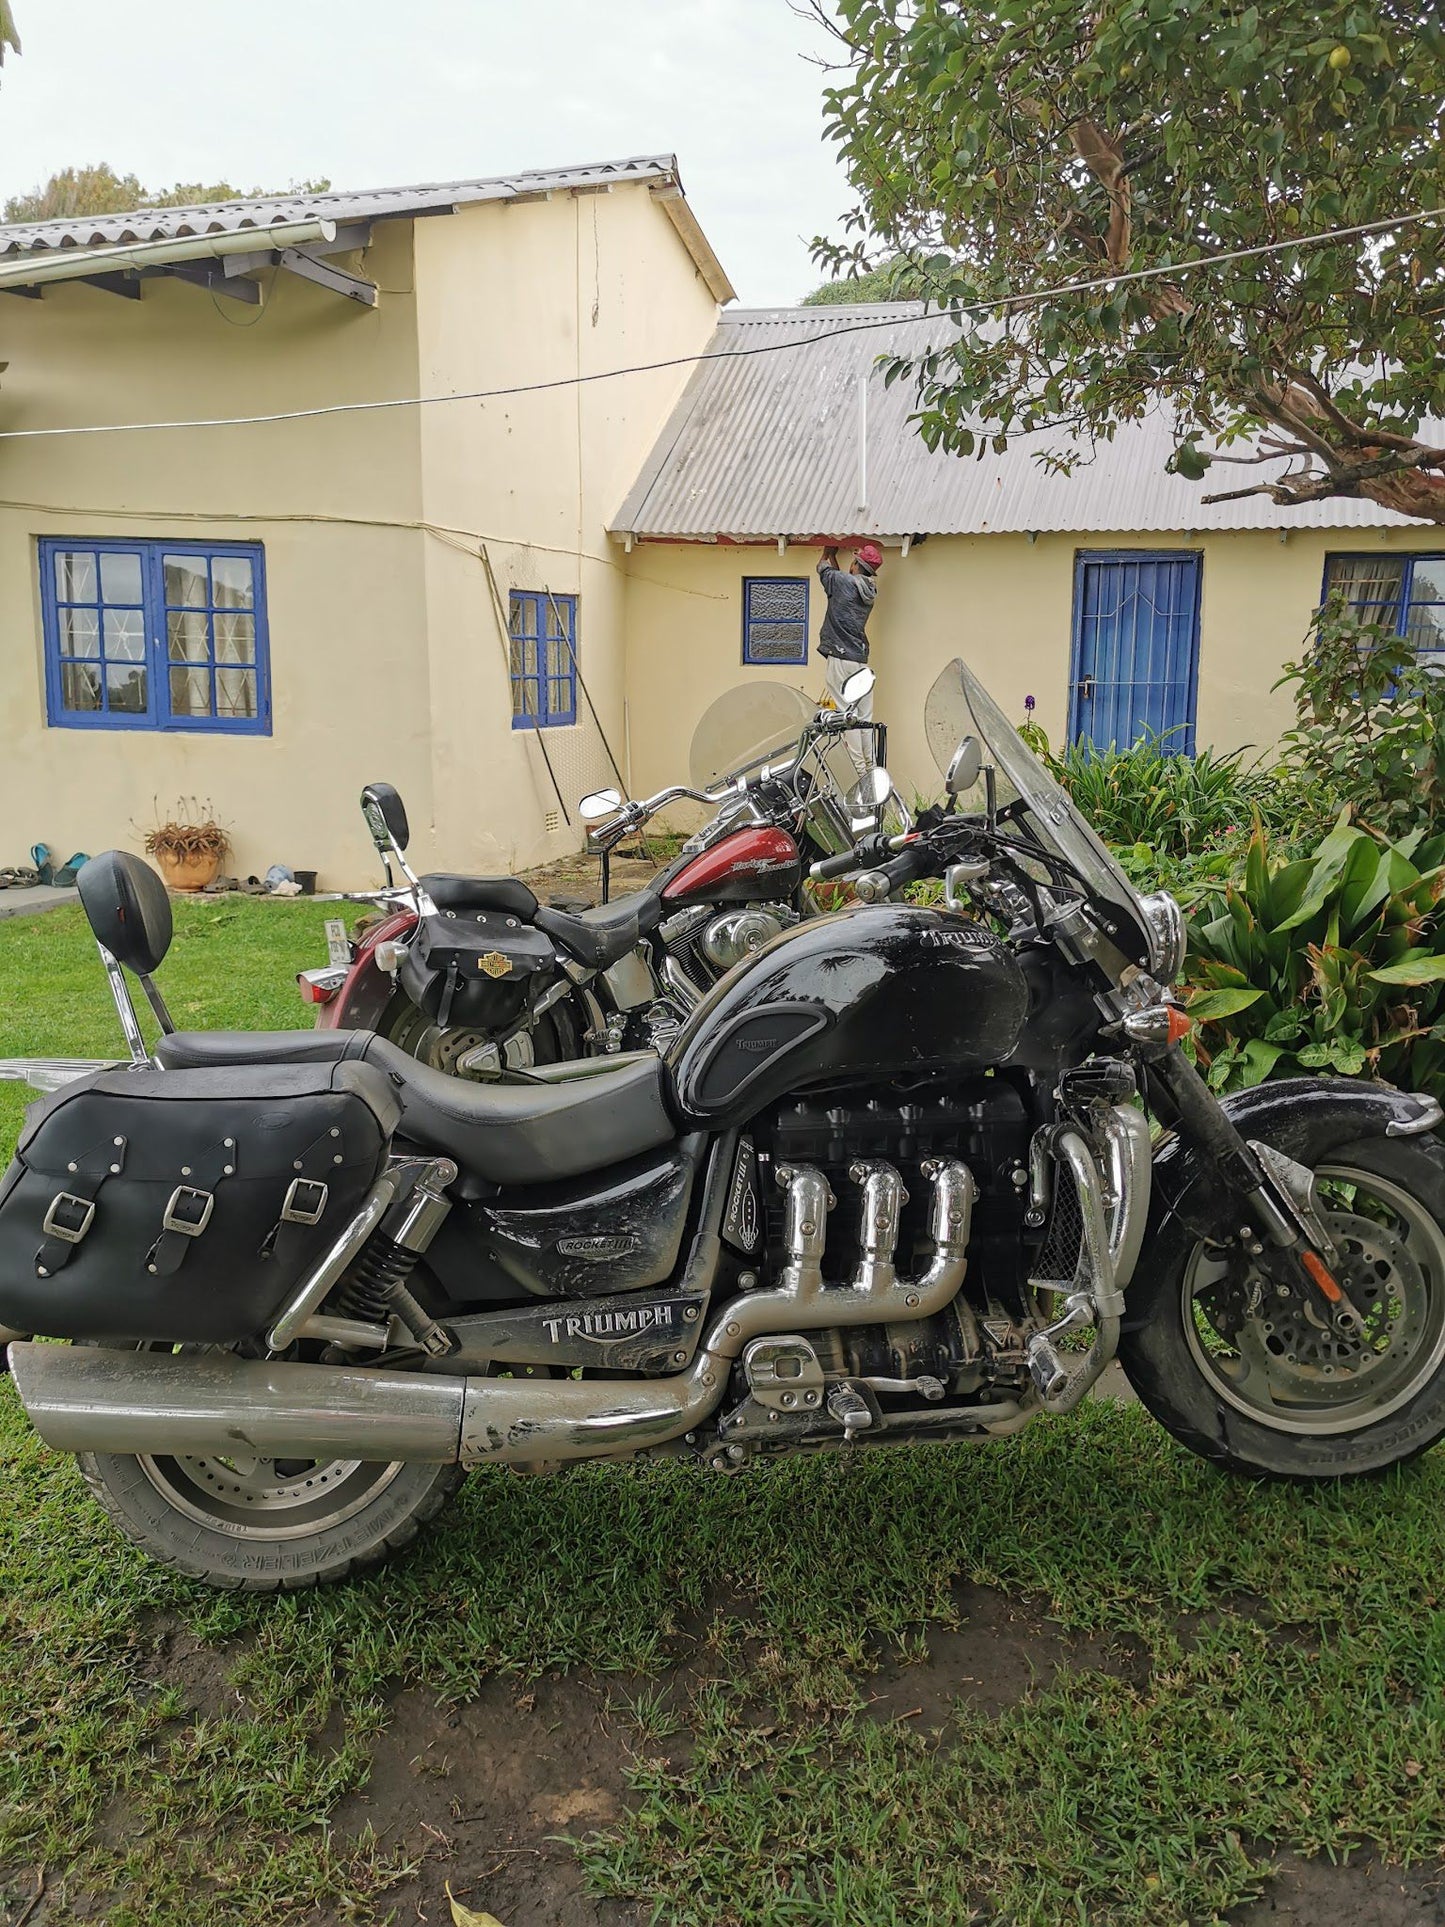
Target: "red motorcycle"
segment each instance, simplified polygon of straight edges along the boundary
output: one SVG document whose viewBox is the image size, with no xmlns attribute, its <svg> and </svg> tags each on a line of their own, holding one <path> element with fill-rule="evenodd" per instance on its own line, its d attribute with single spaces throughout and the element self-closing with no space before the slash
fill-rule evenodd
<svg viewBox="0 0 1445 1927">
<path fill-rule="evenodd" d="M 589 795 L 578 806 L 602 865 L 602 903 L 583 911 L 544 903 L 518 878 L 414 873 L 407 862 L 408 824 L 400 794 L 385 782 L 367 785 L 360 802 L 387 876 L 386 888 L 369 898 L 386 913 L 352 942 L 338 934 L 329 967 L 299 973 L 302 995 L 319 1006 L 318 1027 L 374 1030 L 432 1067 L 475 1080 L 525 1077 L 535 1066 L 634 1050 L 667 1048 L 687 1015 L 721 976 L 808 913 L 803 881 L 809 864 L 850 851 L 859 837 L 907 824 L 884 765 L 886 730 L 857 720 L 852 709 L 872 688 L 872 673 L 861 669 L 845 688 L 845 709 L 817 709 L 795 689 L 766 681 L 740 685 L 713 704 L 698 727 L 691 754 L 691 782 L 630 803 L 614 790 Z M 711 806 L 715 816 L 642 891 L 610 898 L 610 853 L 666 805 L 685 799 Z"/>
</svg>

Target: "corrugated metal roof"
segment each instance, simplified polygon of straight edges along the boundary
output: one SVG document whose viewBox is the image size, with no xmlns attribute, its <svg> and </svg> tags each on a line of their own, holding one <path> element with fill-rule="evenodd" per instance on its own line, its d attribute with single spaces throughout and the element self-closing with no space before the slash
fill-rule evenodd
<svg viewBox="0 0 1445 1927">
<path fill-rule="evenodd" d="M 288 225 L 319 219 L 344 223 L 413 216 L 488 201 L 505 200 L 632 181 L 680 185 L 676 159 L 671 155 L 635 157 L 616 161 L 525 171 L 498 177 L 350 192 L 334 191 L 244 199 L 206 205 L 157 209 L 149 208 L 103 216 L 0 225 L 0 256 L 163 240 Z"/>
<path fill-rule="evenodd" d="M 1395 525 L 1410 520 L 1363 500 L 1340 498 L 1283 510 L 1264 497 L 1206 506 L 1202 494 L 1270 477 L 1273 468 L 1218 469 L 1203 483 L 1168 474 L 1164 465 L 1177 440 L 1166 410 L 1122 427 L 1068 475 L 1045 470 L 1035 454 L 1060 445 L 1056 433 L 1021 436 L 1002 454 L 980 459 L 930 453 L 909 418 L 916 408 L 912 383 L 904 377 L 887 388 L 876 360 L 883 353 L 914 355 L 953 338 L 947 319 L 915 302 L 734 312 L 723 317 L 708 351 L 720 358 L 701 362 L 612 526 L 615 533 L 654 538 L 755 540 L 826 535 L 896 538 L 927 533 L 1154 531 Z"/>
</svg>

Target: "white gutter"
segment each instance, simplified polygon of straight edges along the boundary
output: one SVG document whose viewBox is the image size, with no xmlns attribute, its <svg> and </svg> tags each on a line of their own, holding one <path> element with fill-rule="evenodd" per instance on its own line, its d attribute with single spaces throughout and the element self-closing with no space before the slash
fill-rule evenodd
<svg viewBox="0 0 1445 1927">
<path fill-rule="evenodd" d="M 126 269 L 138 269 L 227 255 L 302 246 L 335 240 L 336 223 L 326 220 L 314 220 L 93 250 L 62 250 L 0 258 L 0 287 L 35 285 Z"/>
</svg>

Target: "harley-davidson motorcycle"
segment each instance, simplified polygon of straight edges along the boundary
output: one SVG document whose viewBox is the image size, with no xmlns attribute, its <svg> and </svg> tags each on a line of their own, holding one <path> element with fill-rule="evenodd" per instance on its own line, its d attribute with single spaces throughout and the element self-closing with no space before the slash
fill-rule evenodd
<svg viewBox="0 0 1445 1927">
<path fill-rule="evenodd" d="M 578 1460 L 683 1455 L 725 1473 L 799 1450 L 995 1440 L 1077 1405 L 1115 1354 L 1150 1412 L 1190 1449 L 1238 1473 L 1318 1480 L 1372 1471 L 1420 1454 L 1445 1432 L 1445 1164 L 1434 1100 L 1351 1079 L 1286 1081 L 1216 1101 L 1180 1047 L 1188 1020 L 1169 993 L 1183 958 L 1182 916 L 1168 895 L 1141 896 L 965 666 L 951 663 L 930 693 L 927 721 L 948 793 L 906 836 L 871 839 L 857 906 L 786 929 L 727 973 L 690 1014 L 669 1051 L 569 1064 L 525 1084 L 476 1085 L 444 1075 L 371 1032 L 177 1033 L 152 978 L 170 939 L 169 902 L 153 871 L 117 852 L 91 861 L 79 882 L 135 1062 L 75 1081 L 34 1108 L 0 1195 L 0 1306 L 18 1395 L 43 1439 L 74 1454 L 110 1517 L 153 1555 L 219 1586 L 278 1589 L 343 1577 L 406 1543 L 473 1466 L 547 1470 Z M 148 1055 L 122 973 L 136 972 L 164 1030 Z M 916 879 L 942 879 L 943 903 L 890 901 Z"/>
<path fill-rule="evenodd" d="M 873 686 L 873 672 L 862 667 L 844 684 L 842 709 L 818 709 L 796 688 L 762 680 L 740 684 L 716 700 L 697 726 L 690 757 L 692 781 L 628 803 L 613 789 L 584 797 L 579 808 L 601 861 L 602 901 L 595 909 L 544 905 L 519 878 L 413 873 L 407 861 L 408 823 L 401 797 L 388 783 L 370 783 L 360 799 L 388 884 L 371 898 L 385 913 L 325 968 L 298 973 L 302 997 L 320 1005 L 318 1028 L 374 1029 L 424 1063 L 472 1079 L 524 1078 L 535 1065 L 671 1044 L 685 1018 L 723 973 L 808 913 L 803 868 L 815 859 L 848 851 L 861 834 L 910 820 L 885 771 L 886 729 L 851 713 Z M 705 804 L 714 816 L 644 889 L 615 900 L 610 895 L 610 853 L 668 805 L 685 799 Z"/>
</svg>

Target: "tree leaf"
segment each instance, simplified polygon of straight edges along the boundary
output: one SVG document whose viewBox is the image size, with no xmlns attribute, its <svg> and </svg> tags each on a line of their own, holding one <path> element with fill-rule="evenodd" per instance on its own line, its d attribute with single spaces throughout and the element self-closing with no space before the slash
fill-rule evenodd
<svg viewBox="0 0 1445 1927">
<path fill-rule="evenodd" d="M 504 1927 L 502 1923 L 490 1912 L 472 1910 L 465 1906 L 452 1896 L 449 1881 L 445 1890 L 449 1902 L 453 1927 Z"/>
</svg>

